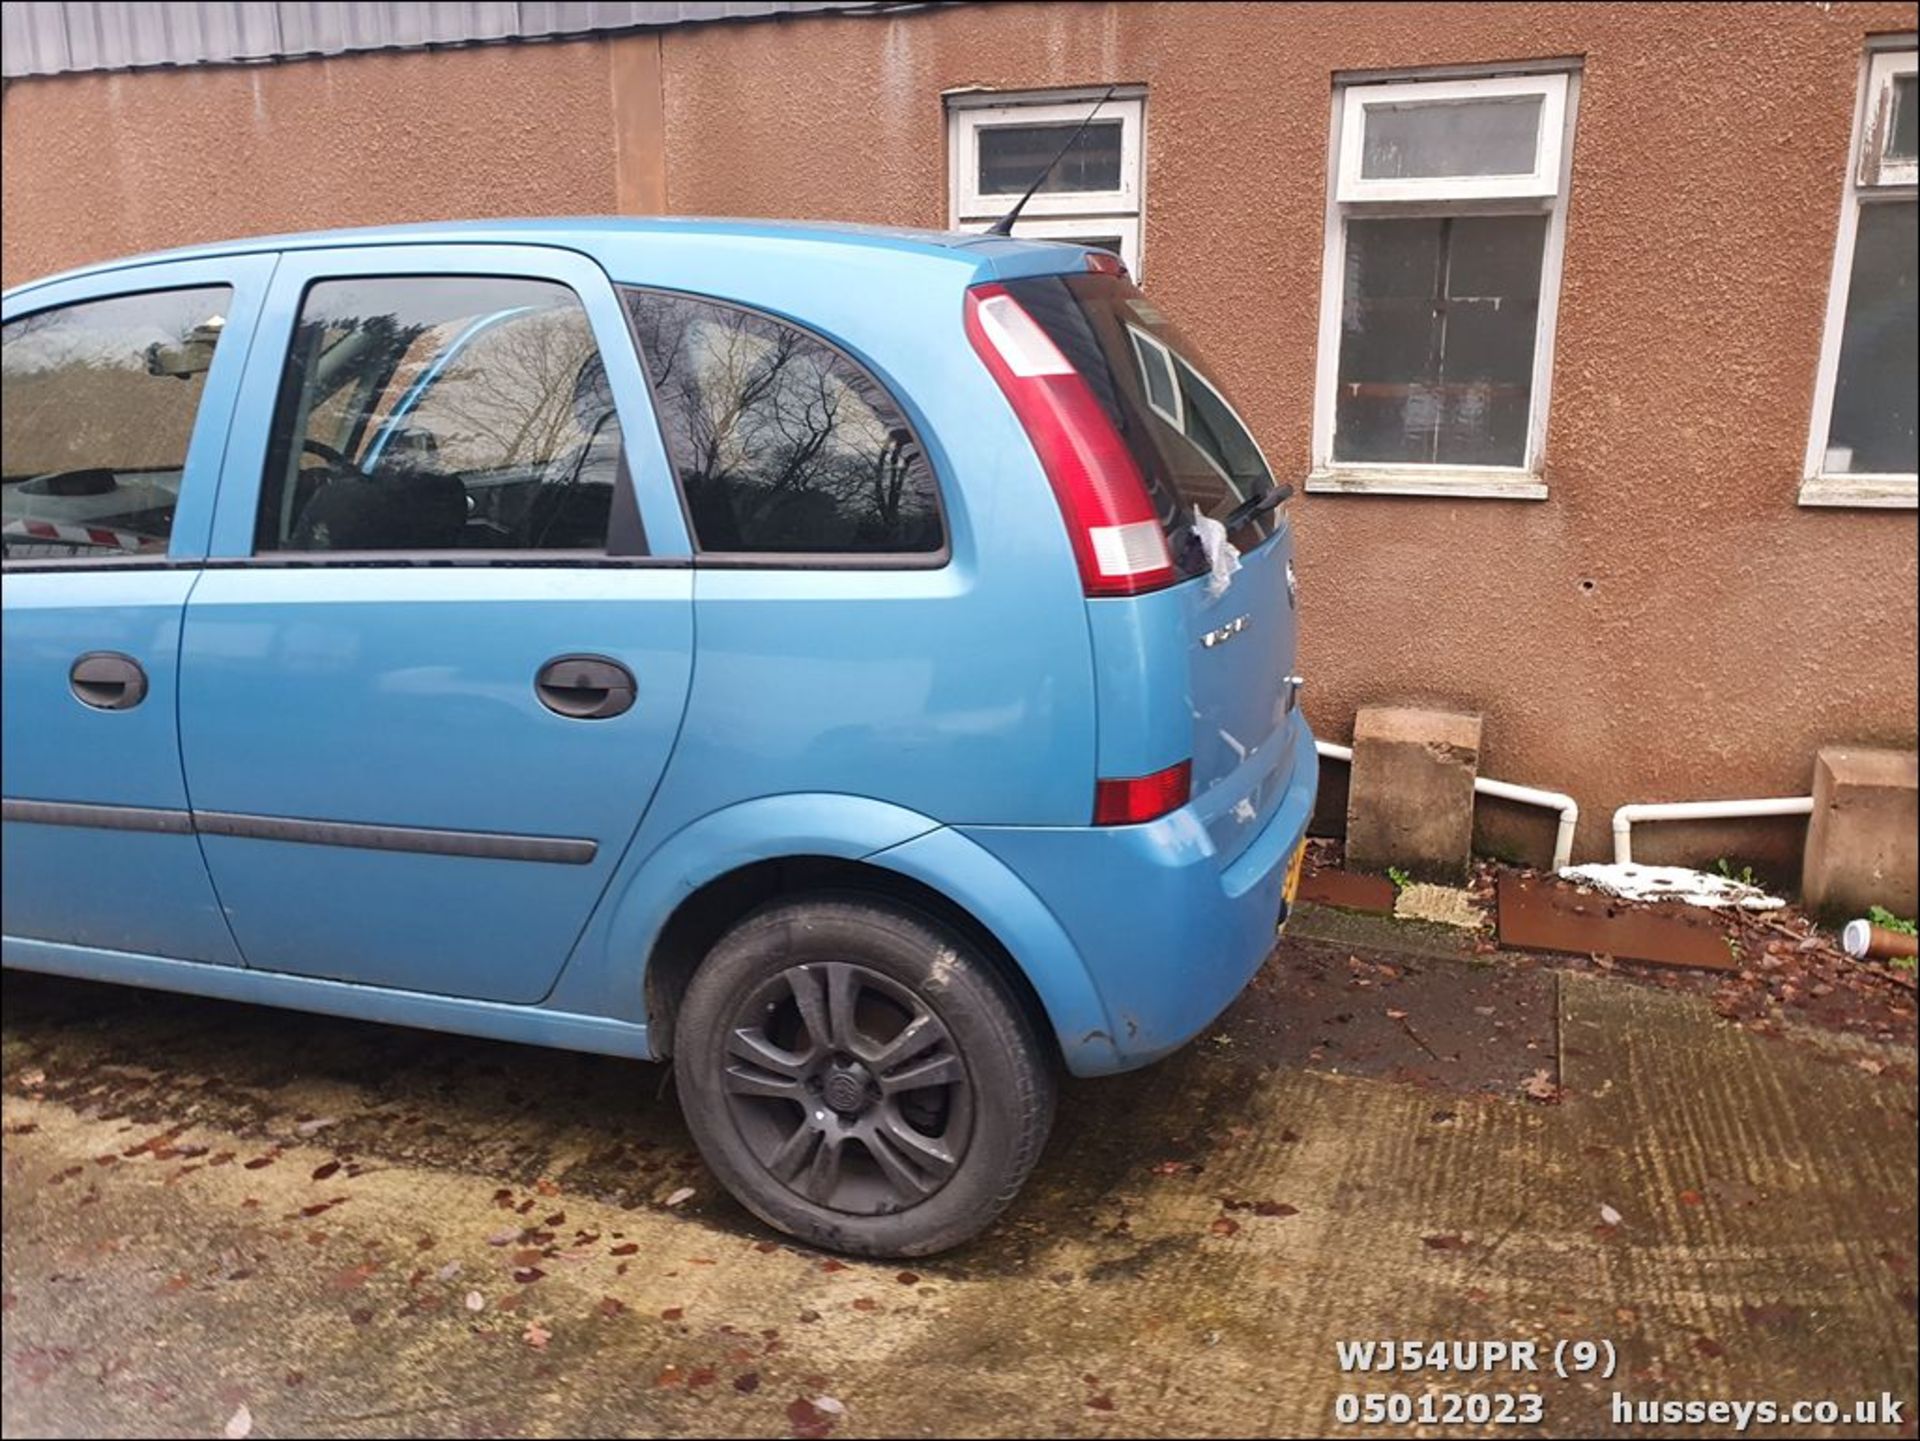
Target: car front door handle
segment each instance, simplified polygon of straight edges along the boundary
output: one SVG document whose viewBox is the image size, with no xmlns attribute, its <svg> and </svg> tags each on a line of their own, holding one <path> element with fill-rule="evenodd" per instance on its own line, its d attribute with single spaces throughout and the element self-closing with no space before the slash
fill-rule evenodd
<svg viewBox="0 0 1920 1441">
<path fill-rule="evenodd" d="M 148 677 L 139 663 L 129 656 L 113 652 L 89 652 L 75 659 L 69 673 L 70 687 L 76 698 L 89 707 L 100 710 L 127 710 L 139 705 L 149 691 Z"/>
<path fill-rule="evenodd" d="M 541 667 L 534 682 L 539 701 L 554 714 L 573 719 L 600 719 L 614 717 L 628 710 L 636 700 L 637 686 L 634 676 L 625 666 L 601 655 L 566 655 L 551 660 Z"/>
</svg>

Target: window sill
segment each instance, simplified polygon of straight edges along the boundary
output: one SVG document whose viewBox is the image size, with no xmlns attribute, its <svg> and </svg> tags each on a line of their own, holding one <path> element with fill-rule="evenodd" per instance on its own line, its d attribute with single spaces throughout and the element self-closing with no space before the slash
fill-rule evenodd
<svg viewBox="0 0 1920 1441">
<path fill-rule="evenodd" d="M 1305 481 L 1307 493 L 1415 496 L 1457 499 L 1546 500 L 1549 487 L 1536 477 L 1518 471 L 1468 470 L 1371 469 L 1346 467 L 1311 471 Z"/>
<path fill-rule="evenodd" d="M 1920 509 L 1920 479 L 1913 475 L 1836 475 L 1811 477 L 1804 481 L 1797 502 L 1804 507 L 1832 507 Z"/>
</svg>

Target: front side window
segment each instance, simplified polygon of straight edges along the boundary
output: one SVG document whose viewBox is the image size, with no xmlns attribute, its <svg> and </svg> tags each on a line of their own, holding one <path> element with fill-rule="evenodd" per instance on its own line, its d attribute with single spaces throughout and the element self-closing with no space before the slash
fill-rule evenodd
<svg viewBox="0 0 1920 1441">
<path fill-rule="evenodd" d="M 571 289 L 546 281 L 487 277 L 380 277 L 319 281 L 305 295 L 281 387 L 256 530 L 256 551 L 603 551 L 620 467 L 621 432 L 605 371 L 584 310 Z"/>
<path fill-rule="evenodd" d="M 1335 170 L 1330 195 L 1320 394 L 1316 404 L 1315 469 L 1308 488 L 1537 494 L 1553 310 L 1564 210 L 1573 80 L 1567 73 L 1481 79 L 1348 85 L 1337 96 Z"/>
<path fill-rule="evenodd" d="M 628 289 L 624 297 L 652 380 L 664 437 L 700 550 L 723 553 L 857 555 L 932 553 L 944 545 L 936 479 L 917 437 L 901 410 L 878 380 L 848 356 L 797 327 L 728 305 L 660 292 Z"/>
<path fill-rule="evenodd" d="M 8 559 L 119 558 L 165 555 L 196 415 L 233 293 L 226 287 L 203 287 L 124 296 L 57 307 L 11 320 L 0 334 L 0 364 L 5 396 L 0 406 L 0 542 Z"/>
<path fill-rule="evenodd" d="M 1920 394 L 1916 254 L 1920 252 L 1920 200 L 1916 200 L 1916 51 L 1879 52 L 1869 58 L 1853 161 L 1849 168 L 1833 274 L 1828 327 L 1819 376 L 1803 503 L 1915 506 L 1920 500 L 1920 444 L 1917 440 L 1916 394 Z"/>
</svg>

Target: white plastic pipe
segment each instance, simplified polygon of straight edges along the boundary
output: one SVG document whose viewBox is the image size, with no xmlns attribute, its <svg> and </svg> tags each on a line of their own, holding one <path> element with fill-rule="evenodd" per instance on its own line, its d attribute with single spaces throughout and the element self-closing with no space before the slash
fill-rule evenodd
<svg viewBox="0 0 1920 1441">
<path fill-rule="evenodd" d="M 1570 795 L 1476 776 L 1473 787 L 1477 793 L 1560 812 L 1552 867 L 1557 871 L 1570 864 L 1571 849 L 1579 815 L 1578 804 Z M 1320 756 L 1352 763 L 1352 748 L 1316 739 L 1316 748 Z"/>
<path fill-rule="evenodd" d="M 1664 803 L 1634 803 L 1621 806 L 1613 814 L 1614 851 L 1616 864 L 1632 864 L 1631 831 L 1635 821 L 1665 821 L 1727 819 L 1812 814 L 1814 807 L 1813 796 L 1735 800 Z"/>
</svg>

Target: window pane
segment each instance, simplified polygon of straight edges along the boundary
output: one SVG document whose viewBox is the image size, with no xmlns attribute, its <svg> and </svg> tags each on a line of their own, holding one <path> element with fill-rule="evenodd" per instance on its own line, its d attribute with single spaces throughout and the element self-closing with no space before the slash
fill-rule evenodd
<svg viewBox="0 0 1920 1441">
<path fill-rule="evenodd" d="M 1916 395 L 1920 390 L 1915 352 L 1920 348 L 1920 326 L 1916 320 L 1916 253 L 1920 248 L 1920 206 L 1910 202 L 1862 204 L 1851 269 L 1824 473 L 1912 474 L 1916 472 Z"/>
<path fill-rule="evenodd" d="M 1892 111 L 1888 128 L 1888 138 L 1883 154 L 1886 160 L 1914 160 L 1920 145 L 1920 98 L 1916 89 L 1920 79 L 1912 73 L 1893 79 Z"/>
<path fill-rule="evenodd" d="M 1341 462 L 1521 466 L 1524 462 L 1547 217 L 1540 216 L 1349 219 L 1336 408 L 1335 461 Z"/>
<path fill-rule="evenodd" d="M 340 280 L 315 284 L 306 295 L 283 382 L 256 536 L 257 550 L 603 549 L 622 445 L 612 397 L 584 310 L 566 286 L 531 280 L 417 277 Z"/>
<path fill-rule="evenodd" d="M 1366 105 L 1361 174 L 1365 179 L 1390 179 L 1531 174 L 1536 164 L 1542 97 L 1535 95 L 1464 101 L 1432 102 L 1404 105 Z"/>
<path fill-rule="evenodd" d="M 1080 121 L 982 127 L 977 132 L 979 193 L 1017 196 L 1024 192 L 1067 143 Z M 1096 120 L 1075 140 L 1038 192 L 1115 192 L 1121 188 L 1122 120 Z"/>
<path fill-rule="evenodd" d="M 700 547 L 706 551 L 823 554 L 930 552 L 942 547 L 936 480 L 910 424 L 878 381 L 849 358 L 799 329 L 726 305 L 631 289 L 626 301 L 655 385 L 662 428 Z"/>
<path fill-rule="evenodd" d="M 4 397 L 0 407 L 0 533 L 6 556 L 15 558 L 164 553 L 167 546 L 195 417 L 232 294 L 226 286 L 125 296 L 39 312 L 6 324 L 0 344 Z"/>
</svg>

